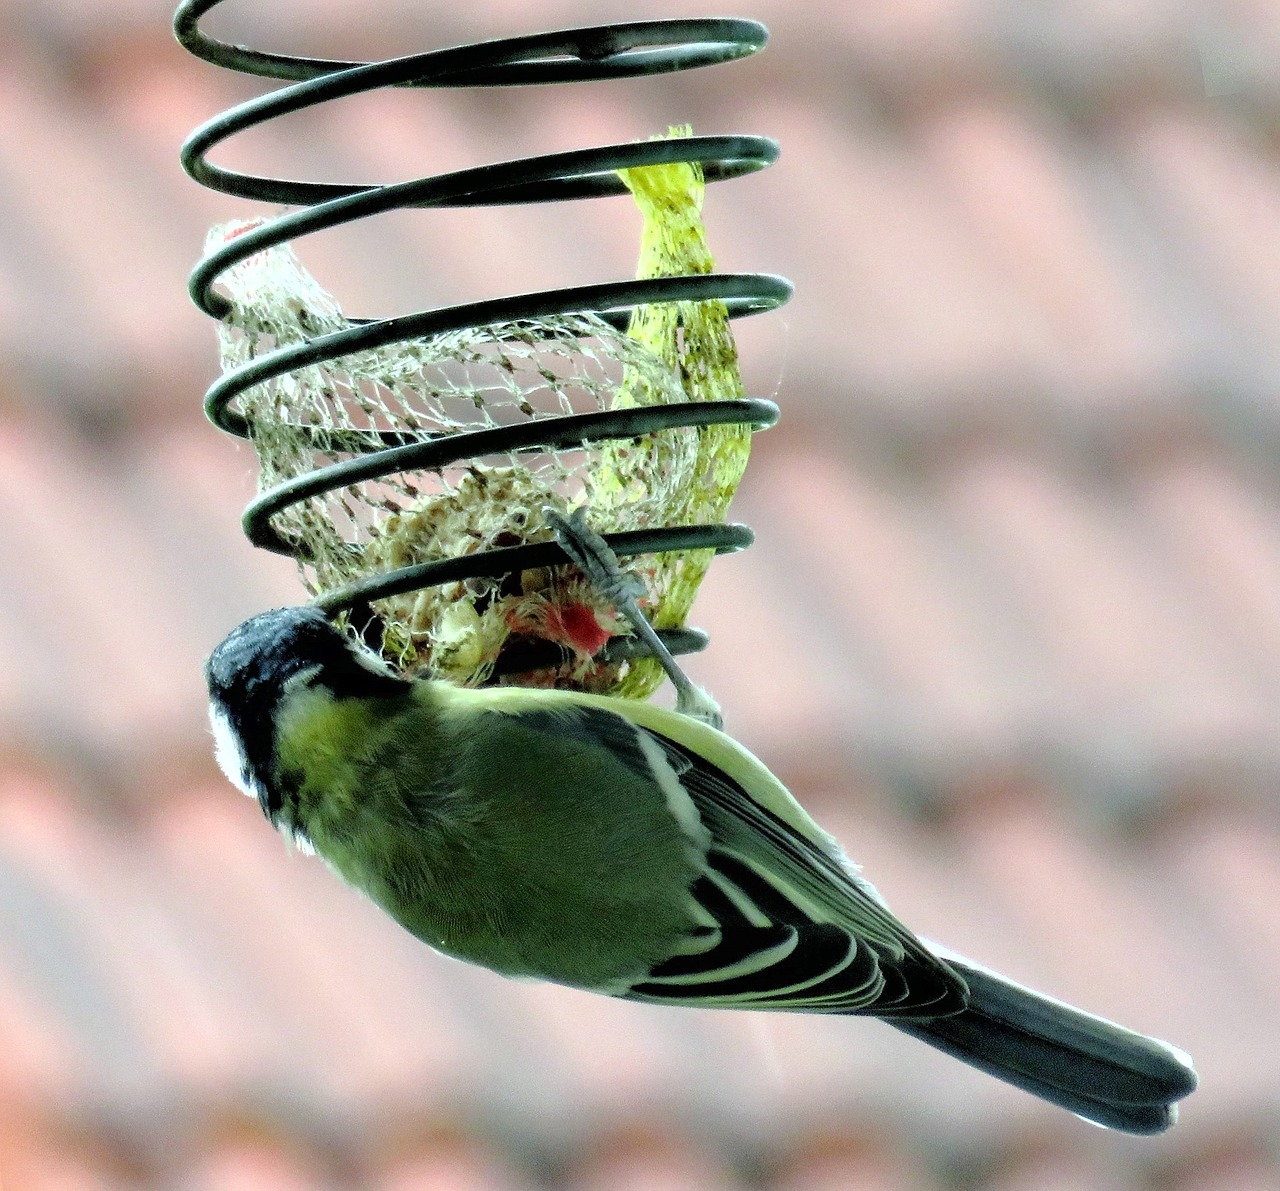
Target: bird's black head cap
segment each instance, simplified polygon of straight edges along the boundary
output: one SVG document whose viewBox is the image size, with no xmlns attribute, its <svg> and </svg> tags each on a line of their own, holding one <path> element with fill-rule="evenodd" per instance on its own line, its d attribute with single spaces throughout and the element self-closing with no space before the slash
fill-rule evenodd
<svg viewBox="0 0 1280 1191">
<path fill-rule="evenodd" d="M 240 624 L 215 648 L 204 667 L 211 703 L 238 739 L 244 783 L 257 785 L 264 812 L 271 817 L 278 808 L 279 795 L 270 791 L 275 746 L 274 720 L 277 707 L 295 680 L 328 689 L 338 698 L 375 698 L 402 695 L 411 684 L 393 675 L 379 660 L 334 626 L 320 610 L 307 607 L 287 607 L 262 613 Z"/>
<path fill-rule="evenodd" d="M 288 607 L 262 613 L 240 624 L 215 649 L 206 663 L 205 672 L 211 696 L 220 697 L 225 701 L 260 703 L 261 697 L 277 698 L 288 680 L 306 671 L 315 671 L 315 680 L 342 696 L 371 697 L 401 692 L 405 684 L 332 624 L 320 610 L 307 607 Z"/>
</svg>

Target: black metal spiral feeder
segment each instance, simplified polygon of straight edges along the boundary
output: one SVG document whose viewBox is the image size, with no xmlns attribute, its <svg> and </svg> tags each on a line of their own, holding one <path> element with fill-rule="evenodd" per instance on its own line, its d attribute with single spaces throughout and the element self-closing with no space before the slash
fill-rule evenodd
<svg viewBox="0 0 1280 1191">
<path fill-rule="evenodd" d="M 223 0 L 184 0 L 175 11 L 174 32 L 186 50 L 217 66 L 292 83 L 227 111 L 195 129 L 182 148 L 181 163 L 195 181 L 225 194 L 300 208 L 238 235 L 200 261 L 188 281 L 193 302 L 214 319 L 224 319 L 231 307 L 214 289 L 220 275 L 255 253 L 305 235 L 392 210 L 536 203 L 625 194 L 618 170 L 680 162 L 700 164 L 708 182 L 736 177 L 769 166 L 779 154 L 776 142 L 761 136 L 725 135 L 626 143 L 513 160 L 386 185 L 307 182 L 241 174 L 210 164 L 206 155 L 226 139 L 259 124 L 324 102 L 385 87 L 440 88 L 538 85 L 662 74 L 732 61 L 762 50 L 768 35 L 765 26 L 750 20 L 718 18 L 619 23 L 493 40 L 372 63 L 314 59 L 262 52 L 212 39 L 199 30 L 199 21 Z M 593 313 L 621 331 L 637 306 L 720 299 L 732 318 L 775 309 L 793 292 L 788 280 L 771 274 L 712 274 L 630 280 L 533 292 L 378 319 L 355 319 L 343 330 L 269 352 L 223 375 L 205 394 L 205 413 L 224 431 L 248 439 L 252 425 L 232 404 L 248 389 L 292 371 L 383 345 L 493 324 L 581 313 Z M 740 423 L 762 430 L 777 422 L 778 406 L 758 398 L 642 407 L 554 417 L 425 439 L 386 430 L 364 434 L 363 453 L 282 483 L 252 501 L 241 522 L 253 545 L 298 558 L 302 547 L 274 529 L 274 515 L 298 502 L 392 473 L 440 468 L 485 455 L 579 448 L 592 441 L 629 439 L 669 429 Z M 329 614 L 368 611 L 370 601 L 436 585 L 565 564 L 569 558 L 556 541 L 493 549 L 365 577 L 317 597 L 315 603 Z M 750 528 L 740 524 L 706 524 L 603 534 L 617 556 L 712 548 L 719 554 L 743 549 L 754 540 Z M 658 634 L 673 654 L 700 651 L 708 639 L 699 629 L 677 629 Z M 614 637 L 600 660 L 617 660 L 650 652 L 634 638 Z"/>
</svg>

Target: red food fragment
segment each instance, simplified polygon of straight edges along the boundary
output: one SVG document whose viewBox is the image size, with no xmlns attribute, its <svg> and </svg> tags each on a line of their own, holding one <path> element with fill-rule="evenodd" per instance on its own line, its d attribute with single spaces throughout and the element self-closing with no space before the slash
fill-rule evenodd
<svg viewBox="0 0 1280 1191">
<path fill-rule="evenodd" d="M 548 611 L 546 634 L 553 639 L 563 641 L 576 651 L 593 658 L 610 638 L 611 633 L 599 623 L 595 610 L 582 603 L 572 603 L 564 605 L 553 605 Z"/>
</svg>

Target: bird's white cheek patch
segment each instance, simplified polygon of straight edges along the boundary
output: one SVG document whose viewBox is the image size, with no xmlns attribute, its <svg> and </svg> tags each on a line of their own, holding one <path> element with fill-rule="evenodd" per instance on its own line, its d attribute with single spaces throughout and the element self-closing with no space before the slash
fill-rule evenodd
<svg viewBox="0 0 1280 1191">
<path fill-rule="evenodd" d="M 215 758 L 220 768 L 229 780 L 245 794 L 256 799 L 257 791 L 252 788 L 247 762 L 237 734 L 232 727 L 226 714 L 220 707 L 210 705 L 210 722 L 215 744 Z"/>
</svg>

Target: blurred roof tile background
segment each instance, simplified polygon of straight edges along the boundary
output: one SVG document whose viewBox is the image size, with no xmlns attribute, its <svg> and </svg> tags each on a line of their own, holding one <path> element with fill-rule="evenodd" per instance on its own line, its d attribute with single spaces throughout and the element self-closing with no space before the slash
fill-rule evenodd
<svg viewBox="0 0 1280 1191">
<path fill-rule="evenodd" d="M 0 738 L 0 1181 L 15 1191 L 553 1191 L 1155 1191 L 1257 1191 L 1280 1183 L 1280 1073 L 1272 1027 L 1280 1013 L 1280 494 L 1280 151 L 1280 3 L 959 3 L 633 3 L 627 18 L 737 12 L 772 25 L 772 47 L 752 61 L 660 80 L 502 92 L 384 92 L 283 121 L 220 150 L 220 163 L 317 179 L 385 181 L 694 125 L 698 132 L 764 132 L 783 143 L 776 167 L 709 193 L 709 234 L 724 268 L 786 273 L 798 289 L 785 311 L 737 325 L 749 387 L 783 404 L 783 425 L 762 436 L 733 514 L 757 528 L 757 546 L 714 567 L 695 614 L 714 642 L 691 666 L 722 698 L 732 730 L 779 771 L 917 929 L 1022 978 L 1186 1047 L 1204 1077 L 1175 1131 L 1159 1141 L 1106 1136 L 868 1022 L 652 1010 L 499 979 L 430 954 L 308 859 L 290 854 L 215 773 L 204 726 L 199 660 L 244 615 L 302 597 L 289 562 L 249 548 L 237 523 L 255 482 L 252 452 L 203 423 L 199 397 L 217 372 L 214 330 L 183 293 L 208 225 L 260 209 L 201 189 L 179 172 L 176 146 L 193 126 L 260 88 L 183 55 L 158 0 L 11 0 L 0 12 Z M 304 242 L 298 251 L 352 314 L 386 313 L 632 273 L 638 218 L 621 201 L 394 215 Z M 382 56 L 604 18 L 582 0 L 469 5 L 271 1 L 214 14 L 209 29 L 254 46 L 337 57 Z"/>
</svg>

